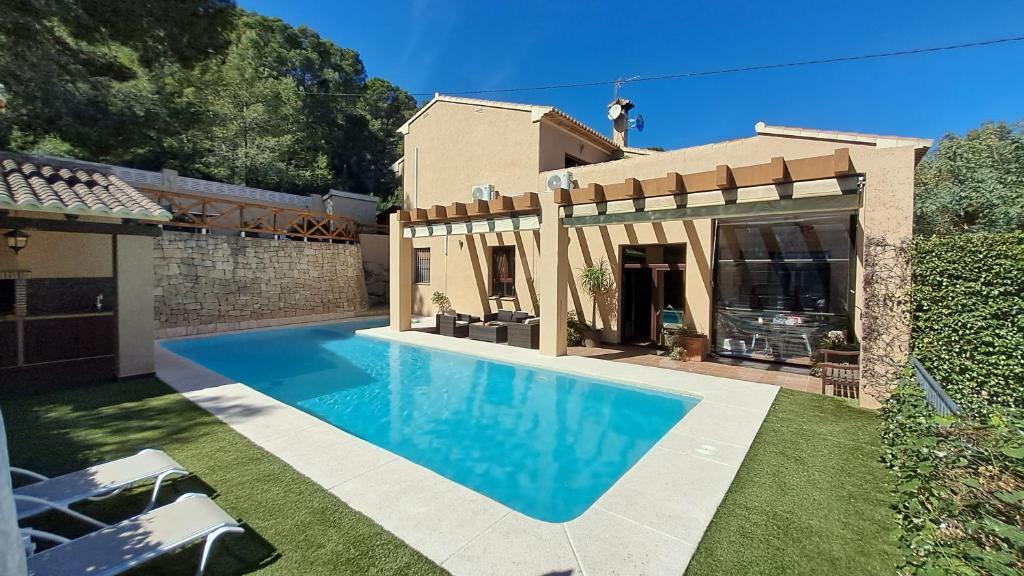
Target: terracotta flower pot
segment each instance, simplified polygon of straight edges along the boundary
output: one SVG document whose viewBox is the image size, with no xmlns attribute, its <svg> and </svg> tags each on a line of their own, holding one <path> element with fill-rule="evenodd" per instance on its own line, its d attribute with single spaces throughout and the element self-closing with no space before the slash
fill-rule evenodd
<svg viewBox="0 0 1024 576">
<path fill-rule="evenodd" d="M 706 358 L 707 350 L 707 339 L 702 335 L 697 337 L 679 337 L 678 339 L 686 352 L 687 361 L 694 361 L 698 362 L 702 361 Z"/>
</svg>

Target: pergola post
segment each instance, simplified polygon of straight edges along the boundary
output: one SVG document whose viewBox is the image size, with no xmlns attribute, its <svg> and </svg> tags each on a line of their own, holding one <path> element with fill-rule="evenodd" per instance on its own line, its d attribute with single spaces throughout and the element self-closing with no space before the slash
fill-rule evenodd
<svg viewBox="0 0 1024 576">
<path fill-rule="evenodd" d="M 406 331 L 411 329 L 412 280 L 413 254 L 412 240 L 403 236 L 403 223 L 400 219 L 401 212 L 397 212 L 391 215 L 389 235 L 390 248 L 389 257 L 390 279 L 389 283 L 390 297 L 390 328 L 395 331 Z"/>
<path fill-rule="evenodd" d="M 569 273 L 568 252 L 568 231 L 562 224 L 559 205 L 555 203 L 553 194 L 541 195 L 540 245 L 542 249 L 539 268 L 540 284 L 540 336 L 539 351 L 544 356 L 562 356 L 566 354 L 567 320 L 567 289 Z"/>
</svg>

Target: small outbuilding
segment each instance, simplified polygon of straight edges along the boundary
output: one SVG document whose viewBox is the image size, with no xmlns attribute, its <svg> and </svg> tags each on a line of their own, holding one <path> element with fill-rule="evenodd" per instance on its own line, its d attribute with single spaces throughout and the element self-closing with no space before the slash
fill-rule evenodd
<svg viewBox="0 0 1024 576">
<path fill-rule="evenodd" d="M 153 373 L 153 238 L 161 235 L 160 223 L 171 220 L 170 213 L 115 175 L 88 166 L 53 162 L 42 163 L 30 157 L 0 151 L 0 233 L 5 245 L 0 247 L 0 394 L 51 388 L 110 377 L 130 377 Z"/>
</svg>

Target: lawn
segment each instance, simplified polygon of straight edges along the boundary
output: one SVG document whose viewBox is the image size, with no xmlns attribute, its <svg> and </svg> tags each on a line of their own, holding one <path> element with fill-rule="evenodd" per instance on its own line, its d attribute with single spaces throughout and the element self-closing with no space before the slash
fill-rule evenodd
<svg viewBox="0 0 1024 576">
<path fill-rule="evenodd" d="M 180 395 L 156 379 L 149 379 L 99 385 L 72 391 L 2 401 L 12 464 L 54 475 L 132 453 L 144 447 L 160 447 L 197 476 L 173 483 L 179 491 L 203 491 L 214 494 L 217 503 L 245 523 L 248 533 L 244 536 L 227 535 L 219 541 L 206 574 L 312 575 L 417 574 L 445 574 L 443 570 L 379 526 Z M 200 548 L 195 546 L 157 563 L 151 563 L 133 573 L 151 575 L 194 575 Z M 120 496 L 109 501 L 92 503 L 81 508 L 109 520 L 143 508 L 144 501 L 129 501 Z M 173 489 L 166 494 L 168 501 L 175 497 Z"/>
<path fill-rule="evenodd" d="M 3 400 L 13 464 L 55 475 L 152 446 L 163 448 L 196 475 L 173 484 L 177 491 L 205 491 L 230 513 L 244 521 L 249 531 L 244 537 L 226 536 L 219 544 L 208 574 L 440 574 L 445 572 L 411 548 L 154 378 L 86 387 L 75 391 Z M 876 462 L 879 451 L 876 415 L 852 407 L 839 400 L 782 390 L 738 475 L 687 571 L 687 576 L 761 574 L 892 574 L 895 550 L 889 534 L 894 526 L 888 508 L 885 470 Z M 194 547 L 146 567 L 138 574 L 171 575 L 193 574 L 199 551 Z M 136 494 L 82 506 L 85 511 L 112 521 L 142 507 L 142 494 Z"/>
<path fill-rule="evenodd" d="M 886 469 L 877 461 L 881 450 L 877 414 L 851 406 L 842 400 L 782 388 L 733 483 L 696 552 L 685 575 L 692 576 L 755 574 L 828 576 L 894 574 L 897 551 L 892 534 L 896 527 L 889 500 Z"/>
</svg>

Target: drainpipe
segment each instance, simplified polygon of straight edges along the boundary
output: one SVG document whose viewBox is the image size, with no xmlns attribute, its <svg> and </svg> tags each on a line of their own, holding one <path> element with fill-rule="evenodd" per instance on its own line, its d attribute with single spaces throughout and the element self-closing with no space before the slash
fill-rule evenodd
<svg viewBox="0 0 1024 576">
<path fill-rule="evenodd" d="M 414 170 L 413 205 L 409 208 L 418 208 L 418 185 L 419 173 L 418 150 L 418 146 L 414 148 Z"/>
</svg>

